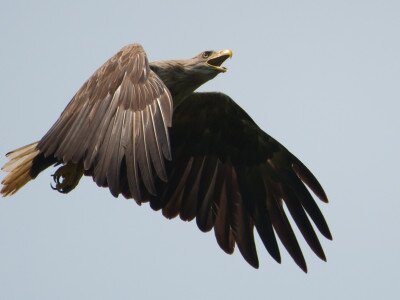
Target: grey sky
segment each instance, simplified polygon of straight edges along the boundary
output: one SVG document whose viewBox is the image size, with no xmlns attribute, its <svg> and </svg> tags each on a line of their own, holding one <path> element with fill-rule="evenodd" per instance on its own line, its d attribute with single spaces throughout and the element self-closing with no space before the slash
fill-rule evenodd
<svg viewBox="0 0 400 300">
<path fill-rule="evenodd" d="M 261 127 L 291 150 L 313 171 L 323 185 L 330 200 L 329 204 L 318 203 L 327 219 L 334 237 L 333 242 L 322 240 L 328 262 L 319 261 L 300 238 L 310 272 L 304 275 L 282 248 L 283 262 L 280 266 L 271 260 L 257 237 L 260 270 L 251 269 L 236 250 L 233 256 L 226 255 L 219 248 L 212 233 L 202 234 L 193 223 L 184 223 L 179 219 L 168 221 L 145 205 L 138 207 L 133 201 L 115 200 L 106 189 L 99 189 L 88 177 L 67 197 L 53 191 L 49 188 L 51 169 L 11 198 L 0 199 L 0 299 L 231 299 L 292 299 L 392 299 L 398 294 L 400 239 L 399 129 L 400 63 L 400 1 L 217 1 L 59 1 L 2 1 L 0 13 L 0 108 L 1 165 L 6 161 L 3 153 L 39 139 L 51 126 L 75 92 L 93 71 L 125 44 L 139 42 L 144 46 L 150 60 L 191 57 L 203 50 L 231 48 L 235 56 L 226 64 L 229 70 L 200 89 L 224 91 L 239 103 Z"/>
</svg>

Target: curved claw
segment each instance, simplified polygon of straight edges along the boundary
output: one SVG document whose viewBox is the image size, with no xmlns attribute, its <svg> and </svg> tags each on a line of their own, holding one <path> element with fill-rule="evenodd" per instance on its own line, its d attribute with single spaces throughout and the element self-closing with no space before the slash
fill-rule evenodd
<svg viewBox="0 0 400 300">
<path fill-rule="evenodd" d="M 60 174 L 59 176 L 57 173 L 50 175 L 52 176 L 54 181 L 56 184 L 56 185 L 60 184 L 60 179 L 59 181 L 60 177 Z"/>
<path fill-rule="evenodd" d="M 53 178 L 55 185 L 50 184 L 52 189 L 64 194 L 68 193 L 75 188 L 78 184 L 83 174 L 83 167 L 80 165 L 69 163 L 66 165 L 64 165 L 57 169 L 55 173 L 51 175 Z"/>
</svg>

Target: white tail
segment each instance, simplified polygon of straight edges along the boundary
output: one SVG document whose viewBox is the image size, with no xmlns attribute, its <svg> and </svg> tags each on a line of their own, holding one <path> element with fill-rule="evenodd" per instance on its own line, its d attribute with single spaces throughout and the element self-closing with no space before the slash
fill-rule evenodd
<svg viewBox="0 0 400 300">
<path fill-rule="evenodd" d="M 32 179 L 32 178 L 30 173 L 34 158 L 41 152 L 36 147 L 38 143 L 37 142 L 24 146 L 6 154 L 9 160 L 1 169 L 9 173 L 1 182 L 3 186 L 0 192 L 3 196 L 11 195 L 15 193 L 28 182 Z"/>
</svg>

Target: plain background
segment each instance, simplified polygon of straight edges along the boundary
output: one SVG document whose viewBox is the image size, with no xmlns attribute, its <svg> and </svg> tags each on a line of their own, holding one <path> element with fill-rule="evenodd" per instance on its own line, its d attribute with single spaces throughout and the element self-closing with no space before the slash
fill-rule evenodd
<svg viewBox="0 0 400 300">
<path fill-rule="evenodd" d="M 330 200 L 328 205 L 318 202 L 327 219 L 334 237 L 333 243 L 321 238 L 329 262 L 320 262 L 299 237 L 310 271 L 304 275 L 282 248 L 283 261 L 280 266 L 270 258 L 257 237 L 257 244 L 261 263 L 259 271 L 251 268 L 236 251 L 231 257 L 219 249 L 213 233 L 202 234 L 193 223 L 185 223 L 178 219 L 168 221 L 145 205 L 138 207 L 132 200 L 114 199 L 106 189 L 100 189 L 87 177 L 67 197 L 49 189 L 53 170 L 48 170 L 13 197 L 0 199 L 0 299 L 300 299 L 396 299 L 399 293 L 400 213 L 399 155 L 400 9 L 399 1 L 146 1 L 1 1 L 0 16 L 0 141 L 0 154 L 39 139 L 51 126 L 81 84 L 108 58 L 128 43 L 141 42 L 151 60 L 191 57 L 204 50 L 232 48 L 235 56 L 225 64 L 229 70 L 204 86 L 200 90 L 218 90 L 229 94 L 249 113 L 260 126 L 290 149 L 313 171 L 325 188 Z M 0 164 L 7 159 L 1 155 Z"/>
</svg>

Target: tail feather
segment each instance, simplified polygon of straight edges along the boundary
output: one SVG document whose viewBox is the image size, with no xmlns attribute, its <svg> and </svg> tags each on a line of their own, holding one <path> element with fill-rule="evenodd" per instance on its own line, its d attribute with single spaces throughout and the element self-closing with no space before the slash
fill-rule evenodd
<svg viewBox="0 0 400 300">
<path fill-rule="evenodd" d="M 6 154 L 9 160 L 1 169 L 9 173 L 1 182 L 3 186 L 0 192 L 3 197 L 11 195 L 15 193 L 33 178 L 31 174 L 31 170 L 33 165 L 33 160 L 40 154 L 40 150 L 37 147 L 37 142 L 24 146 Z"/>
</svg>

